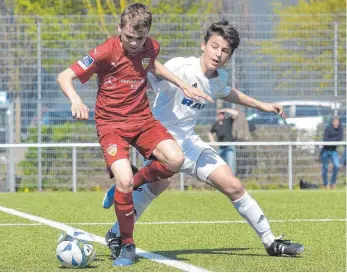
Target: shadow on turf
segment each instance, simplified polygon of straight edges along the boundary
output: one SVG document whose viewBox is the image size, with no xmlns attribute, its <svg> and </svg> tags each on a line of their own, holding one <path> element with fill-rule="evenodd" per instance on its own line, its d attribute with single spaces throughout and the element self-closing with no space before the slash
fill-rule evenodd
<svg viewBox="0 0 347 273">
<path fill-rule="evenodd" d="M 82 268 L 74 268 L 72 269 L 77 271 L 81 270 L 84 271 L 86 269 L 94 269 L 98 268 L 97 266 L 89 265 L 87 266 L 86 266 Z M 59 266 L 59 269 L 67 269 L 67 268 L 63 266 Z"/>
<path fill-rule="evenodd" d="M 177 260 L 187 260 L 189 259 L 179 257 L 180 255 L 193 254 L 205 254 L 212 255 L 210 254 L 223 255 L 230 255 L 251 256 L 267 256 L 265 253 L 264 255 L 258 254 L 243 254 L 237 253 L 237 252 L 250 250 L 249 249 L 251 248 L 218 248 L 214 249 L 197 249 L 181 250 L 161 251 L 150 251 L 163 256 Z"/>
<path fill-rule="evenodd" d="M 190 259 L 183 258 L 178 256 L 183 255 L 195 254 L 222 255 L 245 256 L 258 257 L 281 258 L 293 258 L 295 257 L 290 257 L 280 256 L 272 257 L 268 255 L 262 247 L 262 250 L 264 250 L 264 254 L 255 254 L 243 253 L 239 253 L 237 252 L 250 250 L 252 248 L 218 248 L 214 249 L 196 249 L 182 250 L 160 251 L 150 251 L 152 252 L 172 259 L 184 261 L 188 260 Z M 294 258 L 301 258 L 303 257 L 297 256 Z M 139 259 L 144 259 L 141 257 L 139 257 Z"/>
</svg>

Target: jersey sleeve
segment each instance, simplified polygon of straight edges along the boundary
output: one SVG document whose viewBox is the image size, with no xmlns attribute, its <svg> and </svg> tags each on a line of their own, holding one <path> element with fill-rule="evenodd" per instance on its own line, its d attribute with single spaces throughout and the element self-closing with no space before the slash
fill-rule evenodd
<svg viewBox="0 0 347 273">
<path fill-rule="evenodd" d="M 169 82 L 161 78 L 156 76 L 153 74 L 149 72 L 147 75 L 148 80 L 150 85 L 149 87 L 156 93 L 157 93 L 165 91 L 169 91 L 173 88 L 172 87 Z"/>
<path fill-rule="evenodd" d="M 165 91 L 173 91 L 177 89 L 178 87 L 174 84 L 159 77 L 151 73 L 148 73 L 148 79 L 152 88 L 155 93 L 157 93 Z M 168 61 L 163 66 L 176 76 L 180 78 L 182 78 L 182 68 L 185 63 L 185 58 L 177 57 L 179 58 L 174 58 Z"/>
<path fill-rule="evenodd" d="M 94 73 L 98 73 L 103 65 L 105 65 L 110 58 L 112 54 L 112 50 L 113 48 L 111 39 L 108 39 L 107 41 L 93 49 L 88 52 L 89 53 L 69 67 L 74 71 L 74 72 L 80 81 L 83 83 L 87 82 Z"/>
</svg>

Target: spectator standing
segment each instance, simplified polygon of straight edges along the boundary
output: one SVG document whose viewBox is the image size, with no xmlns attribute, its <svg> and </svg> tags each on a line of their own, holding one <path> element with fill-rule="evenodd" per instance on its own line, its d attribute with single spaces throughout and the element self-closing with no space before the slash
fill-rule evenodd
<svg viewBox="0 0 347 273">
<path fill-rule="evenodd" d="M 246 116 L 240 105 L 237 105 L 235 109 L 239 113 L 236 117 L 233 122 L 232 129 L 232 135 L 233 141 L 240 142 L 247 141 L 251 141 L 251 135 L 248 120 L 247 122 Z M 252 164 L 251 154 L 250 152 L 255 147 L 251 146 L 239 146 L 236 153 L 236 164 L 237 168 L 236 173 L 237 176 L 244 176 L 250 172 L 250 164 Z"/>
<path fill-rule="evenodd" d="M 323 185 L 325 189 L 329 189 L 328 176 L 328 170 L 329 162 L 331 159 L 333 166 L 333 171 L 331 177 L 330 184 L 330 188 L 333 189 L 336 187 L 336 182 L 339 169 L 339 158 L 338 153 L 336 150 L 337 145 L 325 145 L 322 149 L 321 155 L 322 167 L 322 171 Z M 338 117 L 333 117 L 331 122 L 325 129 L 323 141 L 341 141 L 343 137 L 343 129 L 341 125 Z"/>
<path fill-rule="evenodd" d="M 213 134 L 215 133 L 217 137 L 217 142 L 230 142 L 235 141 L 233 137 L 232 130 L 234 121 L 237 117 L 239 113 L 237 110 L 229 108 L 224 108 L 222 109 L 218 109 L 217 112 L 216 122 L 212 126 L 210 131 L 208 135 L 211 142 L 215 142 L 215 138 Z M 233 145 L 228 145 L 226 146 L 221 146 L 219 149 L 219 154 L 221 157 L 227 164 L 231 169 L 234 175 L 236 175 L 236 147 Z"/>
</svg>

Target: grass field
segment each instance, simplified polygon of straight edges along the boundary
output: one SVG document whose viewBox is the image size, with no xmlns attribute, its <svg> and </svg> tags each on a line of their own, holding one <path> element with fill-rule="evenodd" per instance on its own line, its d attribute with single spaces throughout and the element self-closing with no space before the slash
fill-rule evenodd
<svg viewBox="0 0 347 273">
<path fill-rule="evenodd" d="M 215 191 L 190 191 L 184 192 L 168 191 L 156 200 L 143 215 L 135 229 L 135 239 L 138 248 L 211 271 L 346 271 L 346 191 L 296 191 L 275 190 L 251 192 L 265 212 L 275 235 L 286 234 L 286 238 L 305 244 L 305 251 L 297 258 L 281 257 L 268 257 L 260 241 L 248 224 L 239 221 L 243 220 L 237 213 L 225 197 Z M 103 236 L 115 218 L 113 209 L 105 210 L 101 208 L 102 192 L 46 192 L 44 193 L 22 193 L 0 194 L 0 206 L 13 209 L 30 214 L 70 225 L 87 231 L 96 235 Z M 55 256 L 56 240 L 61 233 L 58 229 L 3 212 L 0 207 L 0 271 L 74 271 L 60 266 Z M 108 248 L 96 242 L 97 258 L 89 267 L 79 271 L 182 271 L 176 268 L 139 257 L 135 265 L 124 268 L 113 268 Z M 223 224 L 215 221 L 230 221 Z"/>
</svg>

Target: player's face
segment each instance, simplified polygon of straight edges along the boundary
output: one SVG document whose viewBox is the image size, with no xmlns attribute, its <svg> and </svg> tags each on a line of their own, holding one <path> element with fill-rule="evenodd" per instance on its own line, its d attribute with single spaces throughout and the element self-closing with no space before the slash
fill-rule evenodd
<svg viewBox="0 0 347 273">
<path fill-rule="evenodd" d="M 132 55 L 134 55 L 141 51 L 149 32 L 149 29 L 145 29 L 142 31 L 137 31 L 133 29 L 131 25 L 128 24 L 122 28 L 119 25 L 119 30 L 121 38 L 122 46 L 125 50 L 126 51 Z"/>
<path fill-rule="evenodd" d="M 212 71 L 216 71 L 218 67 L 219 68 L 221 67 L 229 60 L 231 51 L 232 51 L 227 41 L 221 36 L 214 34 L 209 39 L 206 44 L 203 40 L 201 47 L 201 48 L 203 52 L 202 57 L 203 69 L 207 70 L 203 72 Z"/>
</svg>

